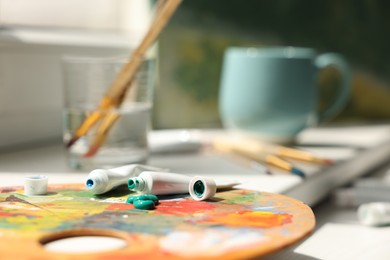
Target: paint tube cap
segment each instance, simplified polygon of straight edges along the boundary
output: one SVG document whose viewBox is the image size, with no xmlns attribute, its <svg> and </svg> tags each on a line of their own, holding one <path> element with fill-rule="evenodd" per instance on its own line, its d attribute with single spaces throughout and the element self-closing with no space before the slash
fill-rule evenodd
<svg viewBox="0 0 390 260">
<path fill-rule="evenodd" d="M 363 204 L 358 207 L 357 215 L 360 222 L 365 225 L 374 226 L 386 225 L 390 223 L 390 217 L 389 213 L 390 203 L 380 202 L 376 202 L 372 203 L 369 203 Z"/>
<path fill-rule="evenodd" d="M 107 184 L 109 182 L 107 174 L 107 171 L 103 169 L 95 169 L 89 173 L 88 177 L 85 183 L 86 188 L 90 191 L 95 194 L 101 194 L 106 192 L 110 189 L 109 188 Z"/>
<path fill-rule="evenodd" d="M 217 188 L 216 183 L 213 178 L 209 178 L 198 176 L 194 176 L 191 180 L 189 184 L 189 192 L 191 196 L 194 200 L 200 201 L 208 199 L 214 196 Z"/>
<path fill-rule="evenodd" d="M 45 195 L 47 192 L 48 181 L 48 177 L 43 175 L 38 175 L 40 176 L 36 176 L 26 177 L 24 181 L 24 191 L 25 195 Z"/>
<path fill-rule="evenodd" d="M 129 178 L 128 183 L 128 188 L 130 191 L 145 192 L 144 190 L 145 188 L 145 180 L 143 178 L 139 177 L 132 177 L 134 178 Z"/>
</svg>

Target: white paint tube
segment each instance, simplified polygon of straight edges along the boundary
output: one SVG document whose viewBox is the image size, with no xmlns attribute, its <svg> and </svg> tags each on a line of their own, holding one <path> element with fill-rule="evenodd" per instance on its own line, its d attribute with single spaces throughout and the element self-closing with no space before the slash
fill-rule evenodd
<svg viewBox="0 0 390 260">
<path fill-rule="evenodd" d="M 351 188 L 342 188 L 335 191 L 334 195 L 336 204 L 339 206 L 348 206 L 353 207 L 358 206 L 365 203 L 378 202 L 390 202 L 390 181 L 388 180 L 372 178 L 365 178 L 355 182 Z"/>
<path fill-rule="evenodd" d="M 110 169 L 96 169 L 90 172 L 85 183 L 88 190 L 95 194 L 102 194 L 107 192 L 111 190 L 120 185 L 127 184 L 128 179 L 140 175 L 144 171 L 157 171 L 161 172 L 163 171 L 167 171 L 167 169 L 160 168 L 146 165 L 136 164 L 127 165 Z"/>
<path fill-rule="evenodd" d="M 185 194 L 189 193 L 194 200 L 202 201 L 200 200 L 206 200 L 214 196 L 217 189 L 230 189 L 239 184 L 237 181 L 225 181 L 217 183 L 211 178 L 199 176 L 194 176 L 194 177 L 178 173 L 158 172 L 144 171 L 137 177 L 133 177 L 128 180 L 128 186 L 129 190 L 139 192 L 144 194 L 165 195 Z"/>
<path fill-rule="evenodd" d="M 146 194 L 164 195 L 171 194 L 184 194 L 189 192 L 188 188 L 192 177 L 186 175 L 175 173 L 162 172 L 144 171 L 137 177 L 130 178 L 128 181 L 128 188 L 133 191 L 135 191 Z"/>
</svg>

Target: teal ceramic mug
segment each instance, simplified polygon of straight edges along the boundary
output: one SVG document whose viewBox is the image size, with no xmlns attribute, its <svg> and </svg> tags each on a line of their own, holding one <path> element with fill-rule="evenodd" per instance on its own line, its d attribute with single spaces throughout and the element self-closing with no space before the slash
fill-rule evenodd
<svg viewBox="0 0 390 260">
<path fill-rule="evenodd" d="M 350 88 L 350 69 L 343 56 L 333 53 L 317 54 L 312 48 L 289 47 L 253 48 L 231 47 L 225 51 L 222 70 L 219 100 L 219 107 L 221 119 L 225 128 L 240 131 L 271 142 L 284 143 L 292 142 L 298 133 L 306 127 L 315 126 L 319 123 L 334 116 L 344 107 L 349 96 Z M 341 80 L 337 95 L 331 104 L 321 114 L 316 111 L 318 96 L 317 76 L 319 71 L 328 66 L 333 66 L 341 72 Z"/>
</svg>

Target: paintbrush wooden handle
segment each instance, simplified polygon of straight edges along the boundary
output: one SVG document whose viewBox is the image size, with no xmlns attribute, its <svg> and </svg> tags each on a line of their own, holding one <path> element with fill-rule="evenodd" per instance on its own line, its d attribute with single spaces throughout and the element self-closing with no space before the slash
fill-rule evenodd
<svg viewBox="0 0 390 260">
<path fill-rule="evenodd" d="M 125 65 L 119 73 L 106 93 L 106 97 L 108 97 L 116 101 L 121 95 L 129 86 L 135 75 L 139 67 L 142 62 L 145 53 L 154 42 L 161 31 L 165 26 L 174 12 L 180 4 L 182 0 L 166 0 L 161 4 L 159 4 L 156 16 L 149 29 L 145 36 L 138 47 L 133 52 L 129 62 Z"/>
<path fill-rule="evenodd" d="M 292 173 L 301 177 L 304 177 L 304 173 L 300 170 L 295 167 L 289 162 L 281 158 L 277 155 L 269 151 L 262 146 L 259 146 L 256 142 L 248 140 L 229 138 L 215 138 L 212 143 L 212 146 L 218 151 L 226 153 L 233 153 L 255 161 L 263 162 L 278 168 Z"/>
<path fill-rule="evenodd" d="M 134 78 L 136 73 L 142 62 L 145 53 L 150 46 L 156 39 L 159 34 L 181 2 L 183 0 L 159 0 L 154 21 L 152 23 L 148 31 L 138 47 L 133 52 L 129 62 L 123 67 L 106 92 L 105 95 L 100 102 L 97 110 L 91 116 L 87 117 L 76 131 L 67 145 L 68 148 L 74 144 L 80 137 L 84 135 L 99 121 L 104 117 L 109 109 L 119 107 L 122 102 L 124 96 L 131 84 L 130 84 Z"/>
</svg>

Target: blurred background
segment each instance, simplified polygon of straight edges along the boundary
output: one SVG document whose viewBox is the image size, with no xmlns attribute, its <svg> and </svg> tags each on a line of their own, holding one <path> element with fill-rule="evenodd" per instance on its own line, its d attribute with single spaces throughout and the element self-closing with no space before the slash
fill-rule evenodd
<svg viewBox="0 0 390 260">
<path fill-rule="evenodd" d="M 388 122 L 390 118 L 390 53 L 388 49 L 390 45 L 390 2 L 378 0 L 367 1 L 363 0 L 324 0 L 318 1 L 302 0 L 286 1 L 278 0 L 274 1 L 254 0 L 239 1 L 229 0 L 198 0 L 184 2 L 160 40 L 160 49 L 161 67 L 160 71 L 161 83 L 156 99 L 157 107 L 155 122 L 156 127 L 219 127 L 219 119 L 217 103 L 221 65 L 225 48 L 229 46 L 299 46 L 315 48 L 318 52 L 336 52 L 342 54 L 349 62 L 353 71 L 351 98 L 346 109 L 328 124 L 351 124 Z M 328 69 L 319 75 L 319 84 L 322 97 L 318 105 L 319 110 L 331 99 L 338 84 L 338 75 L 333 69 Z"/>
<path fill-rule="evenodd" d="M 218 94 L 223 52 L 227 46 L 298 46 L 315 48 L 319 53 L 334 52 L 342 54 L 349 62 L 353 70 L 352 91 L 348 106 L 336 118 L 325 124 L 373 124 L 390 122 L 390 40 L 390 2 L 382 0 L 322 0 L 316 1 L 304 0 L 282 1 L 247 0 L 243 1 L 229 0 L 185 0 L 160 36 L 155 53 L 159 60 L 158 83 L 156 87 L 153 120 L 153 129 L 178 128 L 208 128 L 221 127 L 218 109 Z M 61 56 L 127 56 L 140 40 L 149 24 L 154 0 L 0 0 L 0 116 L 1 120 L 0 137 L 0 148 L 23 144 L 54 140 L 61 141 L 62 99 Z M 320 73 L 318 81 L 322 98 L 317 106 L 319 110 L 329 102 L 338 86 L 339 74 L 330 68 Z"/>
</svg>

